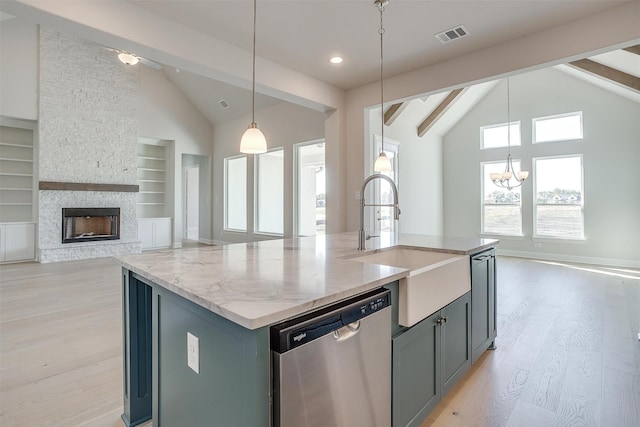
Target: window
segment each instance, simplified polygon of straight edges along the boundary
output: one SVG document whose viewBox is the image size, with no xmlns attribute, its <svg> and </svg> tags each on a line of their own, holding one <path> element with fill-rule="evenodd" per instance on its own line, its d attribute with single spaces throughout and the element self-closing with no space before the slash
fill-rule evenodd
<svg viewBox="0 0 640 427">
<path fill-rule="evenodd" d="M 255 228 L 257 233 L 276 234 L 283 234 L 284 202 L 283 198 L 284 194 L 284 152 L 282 147 L 263 154 L 255 155 Z"/>
<path fill-rule="evenodd" d="M 564 157 L 533 158 L 535 185 L 535 236 L 571 239 L 584 239 L 583 216 L 583 189 L 582 156 L 568 156 Z"/>
<path fill-rule="evenodd" d="M 521 146 L 520 127 L 520 121 L 515 122 L 511 122 L 508 126 L 506 123 L 497 125 L 484 126 L 480 128 L 481 135 L 480 139 L 481 143 L 481 149 L 485 149 L 507 147 L 509 142 L 511 146 Z M 510 141 L 508 141 L 507 128 L 509 126 L 510 137 Z"/>
<path fill-rule="evenodd" d="M 488 162 L 482 164 L 482 233 L 489 234 L 511 235 L 522 236 L 521 192 L 520 191 L 521 187 L 514 188 L 510 191 L 496 186 L 490 179 L 489 174 L 496 172 L 504 172 L 506 166 L 506 162 Z M 520 170 L 520 161 L 513 160 L 513 165 L 516 170 Z"/>
<path fill-rule="evenodd" d="M 296 233 L 299 236 L 307 236 L 324 234 L 326 226 L 325 187 L 325 147 L 324 140 L 295 145 L 296 179 Z"/>
<path fill-rule="evenodd" d="M 246 156 L 238 156 L 240 157 L 225 158 L 224 161 L 224 221 L 226 230 L 246 231 L 246 200 L 247 184 L 246 180 L 247 170 L 247 160 Z"/>
<path fill-rule="evenodd" d="M 533 119 L 533 142 L 537 143 L 561 141 L 583 139 L 582 126 L 582 112 L 574 112 L 565 114 L 536 118 Z"/>
</svg>

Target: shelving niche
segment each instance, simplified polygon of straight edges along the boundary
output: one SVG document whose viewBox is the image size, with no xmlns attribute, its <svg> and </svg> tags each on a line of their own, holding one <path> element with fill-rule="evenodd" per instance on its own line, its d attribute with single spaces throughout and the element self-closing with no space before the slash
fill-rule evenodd
<svg viewBox="0 0 640 427">
<path fill-rule="evenodd" d="M 169 213 L 171 207 L 169 203 L 171 195 L 170 176 L 168 169 L 169 160 L 167 142 L 169 141 L 156 140 L 141 137 L 138 141 L 137 150 L 137 178 L 139 189 L 136 205 L 138 225 L 138 237 L 141 242 L 142 249 L 150 249 L 170 247 L 172 243 L 172 219 Z"/>
<path fill-rule="evenodd" d="M 35 256 L 35 202 L 36 198 L 35 183 L 35 156 L 34 137 L 35 123 L 3 118 L 0 121 L 0 262 L 10 261 L 33 260 Z"/>
<path fill-rule="evenodd" d="M 139 142 L 137 154 L 137 178 L 139 186 L 139 192 L 137 198 L 137 218 L 155 218 L 168 216 L 167 213 L 166 195 L 167 191 L 167 149 L 165 145 Z"/>
</svg>

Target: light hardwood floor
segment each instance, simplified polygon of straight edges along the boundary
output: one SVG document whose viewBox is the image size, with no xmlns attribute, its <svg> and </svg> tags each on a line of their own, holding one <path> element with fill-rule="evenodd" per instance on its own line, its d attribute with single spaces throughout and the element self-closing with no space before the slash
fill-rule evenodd
<svg viewBox="0 0 640 427">
<path fill-rule="evenodd" d="M 640 271 L 579 265 L 552 264 L 500 256 L 498 260 L 498 350 L 487 352 L 434 411 L 422 426 L 446 427 L 469 426 L 587 426 L 640 427 L 640 341 L 636 338 L 640 325 Z M 73 426 L 122 427 L 122 360 L 120 267 L 112 258 L 49 264 L 24 263 L 0 266 L 0 427 Z"/>
</svg>

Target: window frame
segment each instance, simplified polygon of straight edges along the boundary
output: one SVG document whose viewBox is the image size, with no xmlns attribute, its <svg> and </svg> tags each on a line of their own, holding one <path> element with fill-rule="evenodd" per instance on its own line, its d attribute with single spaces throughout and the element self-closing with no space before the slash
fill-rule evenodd
<svg viewBox="0 0 640 427">
<path fill-rule="evenodd" d="M 532 118 L 532 144 L 542 144 L 559 142 L 572 141 L 582 141 L 584 137 L 584 132 L 583 111 L 575 111 L 573 112 L 563 113 L 545 116 L 537 117 Z M 574 116 L 578 116 L 580 120 L 580 136 L 576 138 L 565 138 L 549 140 L 541 141 L 537 141 L 536 123 L 540 121 L 556 119 L 567 117 L 572 117 Z"/>
<path fill-rule="evenodd" d="M 585 231 L 584 205 L 585 201 L 584 174 L 584 161 L 582 152 L 572 154 L 536 157 L 532 157 L 532 169 L 534 174 L 534 178 L 532 183 L 533 193 L 532 197 L 533 213 L 532 220 L 533 232 L 532 239 L 537 240 L 556 240 L 566 242 L 578 242 L 586 240 Z M 550 205 L 543 203 L 538 203 L 538 197 L 537 180 L 538 174 L 537 167 L 537 160 L 543 160 L 560 159 L 563 158 L 580 158 L 580 176 L 581 193 L 580 210 L 582 235 L 579 237 L 567 237 L 548 235 L 538 235 L 538 205 Z"/>
<path fill-rule="evenodd" d="M 223 210 L 223 231 L 241 233 L 247 233 L 248 224 L 247 217 L 247 199 L 248 181 L 247 177 L 248 165 L 248 155 L 237 155 L 224 158 L 223 185 L 223 201 L 224 205 Z M 244 225 L 244 229 L 238 228 L 230 228 L 228 222 L 228 208 L 229 176 L 228 178 L 229 170 L 229 161 L 238 160 L 240 159 L 244 159 L 245 175 L 244 194 L 245 198 L 244 207 L 245 214 Z"/>
<path fill-rule="evenodd" d="M 513 121 L 506 122 L 490 125 L 480 126 L 479 132 L 480 132 L 479 140 L 480 144 L 480 150 L 489 150 L 506 148 L 510 145 L 512 147 L 522 147 L 522 126 L 520 120 L 511 120 Z M 518 142 L 519 143 L 515 144 L 512 137 L 510 141 L 505 141 L 505 144 L 503 145 L 492 147 L 485 147 L 484 140 L 485 142 L 485 137 L 484 133 L 485 129 L 491 129 L 496 128 L 507 127 L 509 133 L 511 128 L 516 125 L 518 126 Z"/>
<path fill-rule="evenodd" d="M 486 197 L 485 190 L 485 184 L 488 174 L 485 170 L 485 165 L 490 164 L 500 164 L 503 169 L 506 163 L 506 159 L 502 160 L 489 160 L 480 162 L 480 172 L 481 176 L 480 181 L 480 202 L 481 214 L 480 235 L 491 236 L 497 236 L 515 238 L 524 238 L 523 209 L 522 210 L 523 200 L 521 187 L 518 187 L 520 196 L 519 203 L 520 228 L 519 233 L 504 233 L 492 231 L 487 231 L 485 228 L 485 206 L 488 205 L 485 201 Z M 512 159 L 513 163 L 517 163 L 519 166 L 523 163 L 521 159 Z M 511 206 L 516 204 L 501 204 L 504 205 Z M 501 188 L 496 186 L 496 189 Z M 494 206 L 496 204 L 490 204 Z"/>
<path fill-rule="evenodd" d="M 270 148 L 267 152 L 254 155 L 254 206 L 253 210 L 254 222 L 253 226 L 254 228 L 253 234 L 256 235 L 273 236 L 277 236 L 279 237 L 284 236 L 284 218 L 285 214 L 284 209 L 284 198 L 285 196 L 284 191 L 285 187 L 284 183 L 285 167 L 285 151 L 283 146 Z M 259 184 L 260 176 L 260 157 L 271 153 L 278 152 L 282 152 L 282 199 L 281 213 L 282 211 L 282 232 L 277 232 L 263 231 L 259 229 L 260 213 L 260 207 L 259 203 L 260 193 L 260 188 Z"/>
</svg>

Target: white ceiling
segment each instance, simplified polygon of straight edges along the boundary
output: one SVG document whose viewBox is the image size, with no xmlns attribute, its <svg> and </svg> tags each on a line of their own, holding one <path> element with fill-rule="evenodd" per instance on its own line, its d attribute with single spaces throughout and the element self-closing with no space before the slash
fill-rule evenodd
<svg viewBox="0 0 640 427">
<path fill-rule="evenodd" d="M 531 34 L 638 0 L 391 0 L 384 13 L 385 78 L 480 50 Z M 379 13 L 372 0 L 258 0 L 257 55 L 345 89 L 349 89 L 379 80 Z M 121 0 L 139 7 L 148 13 L 156 14 L 251 52 L 253 0 Z M 178 73 L 174 67 L 163 63 L 163 72 L 214 125 L 249 114 L 251 110 L 251 94 L 249 90 L 183 71 Z M 640 56 L 621 51 L 591 58 L 597 61 L 632 74 L 638 74 Z M 464 25 L 471 35 L 443 45 L 432 35 L 459 25 Z M 257 92 L 255 105 L 258 110 L 283 101 Z M 601 83 L 637 99 L 640 95 L 610 83 Z M 344 56 L 345 62 L 337 66 L 329 63 L 329 58 L 337 54 Z M 573 69 L 568 71 L 596 82 L 597 78 Z M 437 97 L 433 97 L 420 108 L 428 112 Z M 218 103 L 222 98 L 231 105 L 224 110 Z M 2 13 L 1 19 L 12 17 Z M 72 2 L 79 0 L 55 0 Z"/>
<path fill-rule="evenodd" d="M 252 98 L 251 91 L 192 73 L 186 72 L 164 65 L 163 72 L 210 122 L 214 126 L 218 124 L 227 122 L 251 113 Z M 283 101 L 264 95 L 257 92 L 255 100 L 256 110 L 260 110 Z M 222 99 L 228 103 L 228 108 L 223 108 L 219 103 Z"/>
<path fill-rule="evenodd" d="M 567 23 L 629 2 L 618 0 L 568 0 L 560 1 L 524 0 L 391 0 L 384 13 L 385 76 L 391 76 L 447 60 Z M 379 12 L 371 0 L 258 0 L 257 49 L 258 55 L 344 89 L 350 89 L 379 79 Z M 147 10 L 249 51 L 252 41 L 253 4 L 251 0 L 164 0 L 129 0 Z M 470 36 L 442 45 L 433 34 L 463 24 L 469 32 Z M 346 59 L 338 67 L 328 63 L 329 58 L 337 53 Z"/>
</svg>

